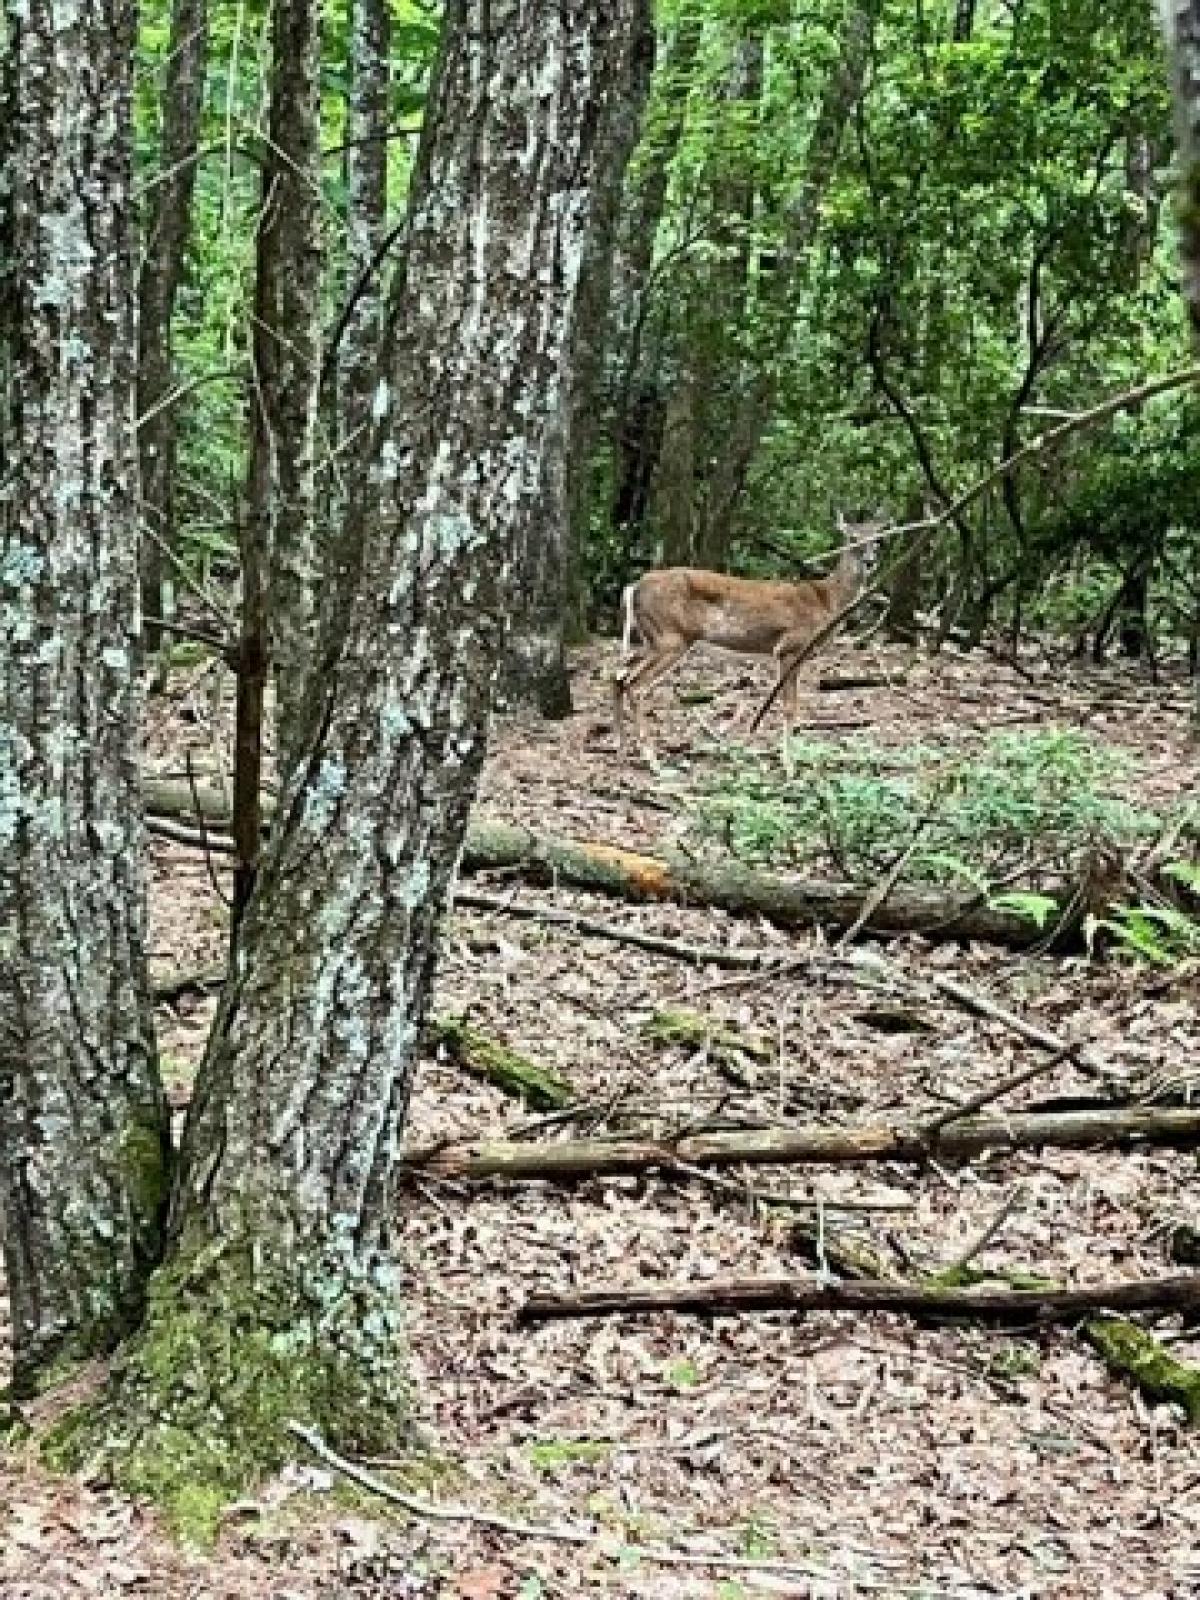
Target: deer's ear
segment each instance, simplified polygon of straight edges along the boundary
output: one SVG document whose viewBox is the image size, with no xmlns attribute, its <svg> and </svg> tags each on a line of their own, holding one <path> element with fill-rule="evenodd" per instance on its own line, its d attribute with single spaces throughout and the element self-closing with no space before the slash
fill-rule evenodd
<svg viewBox="0 0 1200 1600">
<path fill-rule="evenodd" d="M 847 530 L 848 526 L 843 514 L 839 509 L 835 514 L 835 519 L 837 528 L 840 533 L 845 534 Z"/>
</svg>

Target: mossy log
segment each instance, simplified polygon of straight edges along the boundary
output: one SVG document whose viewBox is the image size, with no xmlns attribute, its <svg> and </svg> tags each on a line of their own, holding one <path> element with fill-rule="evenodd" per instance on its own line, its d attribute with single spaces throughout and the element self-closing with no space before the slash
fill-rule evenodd
<svg viewBox="0 0 1200 1600">
<path fill-rule="evenodd" d="M 602 843 L 552 837 L 503 823 L 479 820 L 470 825 L 461 864 L 464 873 L 503 869 L 535 882 L 557 882 L 639 903 L 664 902 L 714 907 L 738 915 L 759 917 L 784 928 L 821 926 L 837 930 L 856 925 L 869 887 L 761 873 L 732 860 L 702 863 L 677 852 L 652 857 Z M 863 931 L 882 936 L 920 934 L 1024 948 L 1042 941 L 1046 933 L 1029 918 L 980 903 L 978 898 L 939 888 L 895 887 L 867 918 Z M 227 825 L 230 811 L 225 795 L 215 785 L 156 779 L 144 779 L 142 787 L 146 809 L 158 815 L 202 819 L 210 828 Z M 1065 911 L 1073 895 L 1065 886 L 1056 896 Z"/>
<path fill-rule="evenodd" d="M 559 1110 L 574 1103 L 578 1097 L 572 1085 L 564 1078 L 491 1037 L 460 1016 L 441 1016 L 426 1023 L 425 1040 L 427 1045 L 443 1049 L 454 1062 L 472 1076 L 490 1083 L 507 1095 L 523 1100 L 531 1109 L 541 1111 Z"/>
<path fill-rule="evenodd" d="M 775 1057 L 771 1044 L 760 1037 L 745 1033 L 716 1018 L 687 1010 L 664 1009 L 655 1013 L 640 1029 L 641 1036 L 652 1044 L 665 1047 L 677 1047 L 704 1052 L 710 1061 L 730 1080 L 742 1087 L 753 1087 L 753 1075 L 746 1070 L 757 1064 L 769 1063 Z"/>
<path fill-rule="evenodd" d="M 1068 1289 L 962 1289 L 878 1281 L 832 1284 L 781 1277 L 651 1286 L 609 1286 L 562 1295 L 542 1294 L 529 1297 L 519 1309 L 518 1321 L 528 1323 L 596 1316 L 657 1314 L 666 1311 L 705 1316 L 783 1310 L 804 1314 L 817 1311 L 890 1312 L 908 1315 L 919 1321 L 951 1319 L 1034 1326 L 1073 1322 L 1096 1310 L 1200 1310 L 1200 1273 Z"/>
<path fill-rule="evenodd" d="M 463 1179 L 566 1181 L 687 1166 L 719 1168 L 740 1165 L 851 1165 L 887 1161 L 921 1164 L 932 1158 L 963 1159 L 988 1151 L 1045 1147 L 1091 1148 L 1150 1143 L 1192 1148 L 1200 1143 L 1200 1109 L 1130 1108 L 1052 1116 L 1022 1114 L 964 1119 L 928 1135 L 921 1126 L 898 1127 L 878 1124 L 841 1128 L 770 1128 L 690 1135 L 674 1140 L 630 1137 L 571 1140 L 535 1145 L 517 1142 L 483 1141 L 409 1151 L 404 1162 L 410 1172 Z"/>
<path fill-rule="evenodd" d="M 1200 1367 L 1179 1361 L 1147 1330 L 1126 1320 L 1112 1317 L 1094 1317 L 1084 1325 L 1084 1334 L 1112 1371 L 1133 1381 L 1151 1401 L 1175 1403 L 1182 1407 L 1191 1423 L 1200 1423 Z M 1191 1280 L 1200 1284 L 1200 1274 L 1195 1274 Z M 1181 1308 L 1195 1311 L 1196 1305 Z"/>
<path fill-rule="evenodd" d="M 660 901 L 713 907 L 739 915 L 759 917 L 781 927 L 849 928 L 859 920 L 867 887 L 764 874 L 734 861 L 700 862 L 676 852 L 660 856 L 643 855 L 606 844 L 543 836 L 508 824 L 478 821 L 469 830 L 462 865 L 465 872 L 504 869 L 534 881 L 563 883 L 636 902 Z M 864 930 L 882 936 L 914 934 L 981 941 L 1023 949 L 1042 940 L 1046 933 L 1027 918 L 945 889 L 897 887 L 869 915 Z M 1058 897 L 1065 910 L 1071 896 L 1064 890 Z"/>
</svg>

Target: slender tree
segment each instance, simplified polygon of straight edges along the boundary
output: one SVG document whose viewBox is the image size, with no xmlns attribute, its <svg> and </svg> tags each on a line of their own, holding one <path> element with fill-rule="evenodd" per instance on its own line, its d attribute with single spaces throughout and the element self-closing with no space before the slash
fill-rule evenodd
<svg viewBox="0 0 1200 1600">
<path fill-rule="evenodd" d="M 143 1334 L 129 1347 L 108 1405 L 94 1416 L 126 1483 L 163 1494 L 169 1481 L 219 1496 L 282 1454 L 284 1420 L 295 1415 L 357 1443 L 394 1434 L 403 1411 L 397 1293 L 388 1244 L 397 1219 L 392 1177 L 438 934 L 484 750 L 488 710 L 525 528 L 537 523 L 571 398 L 574 325 L 616 105 L 646 13 L 640 0 L 450 0 L 414 185 L 404 262 L 391 315 L 377 458 L 351 509 L 358 553 L 336 631 L 314 677 L 303 757 L 290 774 L 191 1106 L 172 1211 L 173 1257 L 157 1281 Z"/>
<path fill-rule="evenodd" d="M 0 344 L 10 365 L 0 402 L 0 1189 L 16 1387 L 27 1392 L 62 1358 L 92 1353 L 113 1343 L 137 1319 L 150 1270 L 159 1258 L 168 1182 L 168 1123 L 158 1077 L 144 962 L 144 908 L 136 761 L 137 533 L 130 109 L 134 16 L 133 5 L 82 0 L 67 12 L 45 0 L 14 0 L 7 6 L 0 136 L 3 146 L 3 239 L 0 243 Z"/>
<path fill-rule="evenodd" d="M 1182 291 L 1191 329 L 1193 346 L 1200 351 L 1200 0 L 1159 0 L 1159 9 L 1167 47 L 1178 144 L 1179 186 L 1178 220 Z M 1200 669 L 1195 676 L 1196 695 L 1193 712 L 1193 726 L 1200 731 Z"/>
<path fill-rule="evenodd" d="M 270 13 L 271 63 L 268 127 L 263 151 L 251 335 L 250 434 L 243 505 L 238 538 L 242 582 L 234 759 L 234 832 L 236 847 L 232 933 L 235 940 L 257 873 L 261 842 L 261 789 L 266 723 L 266 692 L 273 662 L 276 681 L 276 728 L 279 766 L 285 771 L 296 761 L 302 705 L 314 647 L 317 583 L 315 455 L 319 386 L 320 290 L 322 268 L 320 130 L 321 0 L 273 0 Z"/>
<path fill-rule="evenodd" d="M 277 736 L 282 766 L 296 759 L 303 699 L 314 646 L 317 582 L 315 467 L 322 269 L 320 94 L 322 0 L 273 0 L 271 11 L 271 72 L 267 137 L 264 145 L 252 340 L 254 429 L 249 481 L 249 518 L 258 525 L 252 535 L 261 553 L 264 529 L 268 554 L 266 589 L 277 694 Z"/>
<path fill-rule="evenodd" d="M 515 607 L 499 692 L 504 704 L 530 704 L 546 717 L 569 716 L 572 706 L 566 656 L 566 637 L 572 614 L 579 615 L 579 568 L 585 536 L 586 479 L 606 330 L 619 205 L 625 169 L 636 142 L 654 61 L 654 30 L 648 18 L 624 60 L 624 77 L 610 86 L 611 112 L 606 118 L 592 186 L 593 219 L 572 331 L 573 343 L 565 425 L 548 445 L 541 499 L 522 529 L 517 544 L 518 579 L 514 591 Z"/>
<path fill-rule="evenodd" d="M 348 305 L 337 358 L 339 463 L 340 475 L 352 474 L 367 454 L 370 414 L 380 352 L 384 290 L 383 265 L 379 258 L 385 237 L 390 106 L 390 15 L 387 0 L 352 0 L 348 59 L 349 71 L 345 165 L 347 207 L 346 281 Z"/>
<path fill-rule="evenodd" d="M 160 167 L 152 181 L 146 211 L 138 295 L 138 446 L 145 534 L 142 547 L 142 592 L 146 651 L 155 652 L 161 639 L 158 619 L 168 615 L 170 587 L 164 553 L 176 545 L 174 490 L 176 458 L 176 410 L 169 397 L 175 380 L 172 341 L 173 315 L 184 266 L 196 172 L 206 73 L 208 26 L 207 0 L 173 0 L 165 77 L 160 106 Z"/>
</svg>

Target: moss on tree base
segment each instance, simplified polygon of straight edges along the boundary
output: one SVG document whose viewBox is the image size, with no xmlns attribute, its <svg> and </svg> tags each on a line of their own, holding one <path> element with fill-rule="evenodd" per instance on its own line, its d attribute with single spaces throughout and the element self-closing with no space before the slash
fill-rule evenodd
<svg viewBox="0 0 1200 1600">
<path fill-rule="evenodd" d="M 69 1412 L 47 1435 L 42 1453 L 53 1466 L 101 1474 L 125 1492 L 155 1501 L 180 1537 L 202 1545 L 215 1539 L 224 1506 L 287 1461 L 297 1448 L 286 1427 L 292 1418 L 308 1424 L 347 1451 L 393 1449 L 405 1432 L 406 1408 L 397 1300 L 389 1269 L 381 1265 L 371 1275 L 326 1256 L 301 1262 L 270 1258 L 269 1251 L 204 1242 L 182 1250 L 152 1279 L 144 1324 L 118 1354 L 110 1381 L 100 1397 Z"/>
</svg>

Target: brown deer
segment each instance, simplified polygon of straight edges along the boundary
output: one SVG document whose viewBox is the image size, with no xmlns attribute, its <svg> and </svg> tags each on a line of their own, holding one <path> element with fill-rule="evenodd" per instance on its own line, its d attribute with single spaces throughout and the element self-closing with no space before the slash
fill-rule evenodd
<svg viewBox="0 0 1200 1600">
<path fill-rule="evenodd" d="M 613 680 L 614 717 L 619 750 L 625 750 L 624 724 L 626 706 L 631 709 L 638 742 L 642 743 L 642 726 L 637 697 L 663 679 L 695 645 L 703 642 L 739 654 L 775 657 L 780 678 L 821 629 L 860 593 L 873 561 L 875 545 L 871 542 L 887 524 L 881 520 L 857 526 L 837 517 L 843 543 L 836 564 L 826 577 L 797 583 L 746 579 L 693 568 L 653 569 L 623 591 L 623 664 Z M 798 716 L 799 674 L 793 674 L 785 693 L 790 727 Z M 642 640 L 639 649 L 631 649 L 634 631 Z"/>
</svg>

